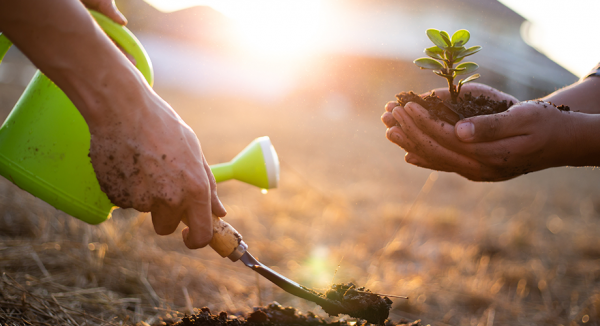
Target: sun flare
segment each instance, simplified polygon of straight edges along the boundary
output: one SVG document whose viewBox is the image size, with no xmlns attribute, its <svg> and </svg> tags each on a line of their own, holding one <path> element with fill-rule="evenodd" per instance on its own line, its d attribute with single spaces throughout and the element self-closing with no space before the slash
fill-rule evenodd
<svg viewBox="0 0 600 326">
<path fill-rule="evenodd" d="M 319 33 L 323 28 L 323 18 L 324 4 L 322 0 L 305 0 L 301 1 L 285 0 L 258 0 L 250 2 L 238 2 L 234 4 L 230 2 L 215 3 L 213 7 L 233 20 L 239 33 L 241 45 L 248 51 L 259 55 L 295 57 L 308 55 L 315 50 L 319 41 Z"/>
</svg>

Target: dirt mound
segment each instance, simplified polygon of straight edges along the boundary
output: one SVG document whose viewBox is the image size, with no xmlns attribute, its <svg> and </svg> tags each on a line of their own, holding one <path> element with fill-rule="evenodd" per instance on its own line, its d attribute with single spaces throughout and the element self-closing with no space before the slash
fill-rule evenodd
<svg viewBox="0 0 600 326">
<path fill-rule="evenodd" d="M 252 313 L 245 315 L 232 315 L 225 312 L 221 312 L 216 315 L 211 313 L 208 308 L 202 308 L 199 313 L 189 316 L 183 317 L 181 321 L 174 324 L 168 324 L 174 326 L 275 326 L 281 325 L 316 326 L 322 326 L 329 325 L 333 326 L 354 325 L 359 326 L 366 325 L 364 321 L 342 321 L 328 322 L 311 312 L 303 314 L 293 307 L 284 307 L 275 302 L 265 307 L 255 307 Z M 383 324 L 386 326 L 421 326 L 420 320 L 412 322 L 403 319 L 396 323 L 386 320 Z"/>
<path fill-rule="evenodd" d="M 353 317 L 364 319 L 371 323 L 378 324 L 382 324 L 388 317 L 392 302 L 389 298 L 380 296 L 363 287 L 358 288 L 352 283 L 334 284 L 325 294 L 327 299 L 335 302 L 343 307 Z"/>
<path fill-rule="evenodd" d="M 506 100 L 500 101 L 496 101 L 482 95 L 477 97 L 471 95 L 471 93 L 467 93 L 462 97 L 458 99 L 458 103 L 454 104 L 449 101 L 441 100 L 433 91 L 429 96 L 422 97 L 411 91 L 409 92 L 402 92 L 396 95 L 398 103 L 403 106 L 410 102 L 415 102 L 427 109 L 434 119 L 438 119 L 453 124 L 462 119 L 474 116 L 494 114 L 506 111 L 514 104 L 511 100 L 508 104 Z"/>
</svg>

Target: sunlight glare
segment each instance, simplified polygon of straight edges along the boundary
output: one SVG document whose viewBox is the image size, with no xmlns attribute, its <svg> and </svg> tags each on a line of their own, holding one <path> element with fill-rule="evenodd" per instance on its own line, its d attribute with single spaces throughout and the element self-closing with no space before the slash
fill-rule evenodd
<svg viewBox="0 0 600 326">
<path fill-rule="evenodd" d="M 326 288 L 330 286 L 331 277 L 332 277 L 333 267 L 330 260 L 330 256 L 329 249 L 324 246 L 317 246 L 312 250 L 311 254 L 307 260 L 302 264 L 305 267 L 306 271 L 310 277 L 311 282 L 311 286 L 319 288 Z"/>
<path fill-rule="evenodd" d="M 313 52 L 318 41 L 318 32 L 322 29 L 323 19 L 323 0 L 305 0 L 301 1 L 289 0 L 257 0 L 249 2 L 234 2 L 225 1 L 213 4 L 213 8 L 234 20 L 240 34 L 242 45 L 250 51 L 260 55 L 304 56 Z"/>
<path fill-rule="evenodd" d="M 535 0 L 526 1 L 518 0 L 498 0 L 528 20 L 522 27 L 522 36 L 527 43 L 546 55 L 551 59 L 576 75 L 580 77 L 589 71 L 600 60 L 597 54 L 600 49 L 600 43 L 596 42 L 592 36 L 597 27 L 597 13 L 600 9 L 600 0 L 582 0 L 565 2 L 561 1 Z"/>
</svg>

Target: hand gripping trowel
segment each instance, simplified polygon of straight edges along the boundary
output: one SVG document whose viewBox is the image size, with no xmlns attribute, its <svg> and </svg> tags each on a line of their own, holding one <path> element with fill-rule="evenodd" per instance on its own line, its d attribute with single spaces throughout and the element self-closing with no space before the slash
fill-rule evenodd
<svg viewBox="0 0 600 326">
<path fill-rule="evenodd" d="M 209 244 L 220 256 L 229 258 L 233 262 L 240 261 L 245 265 L 261 275 L 288 293 L 316 303 L 331 315 L 343 314 L 345 309 L 341 306 L 322 297 L 316 292 L 293 281 L 275 272 L 255 259 L 248 250 L 248 246 L 242 239 L 242 235 L 229 224 L 213 214 L 213 238 Z M 227 163 L 212 165 L 211 169 L 217 182 L 232 179 L 240 180 L 264 189 L 274 188 L 278 186 L 279 178 L 279 162 L 277 154 L 268 137 L 261 137 L 256 139 L 236 156 L 233 160 Z"/>
</svg>

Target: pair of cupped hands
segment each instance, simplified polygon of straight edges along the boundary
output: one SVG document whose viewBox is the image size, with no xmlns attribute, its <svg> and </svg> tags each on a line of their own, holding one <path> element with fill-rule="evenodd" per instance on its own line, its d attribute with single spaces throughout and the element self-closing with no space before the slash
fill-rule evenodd
<svg viewBox="0 0 600 326">
<path fill-rule="evenodd" d="M 462 88 L 461 94 L 470 92 L 475 96 L 483 95 L 498 101 L 506 100 L 515 104 L 503 113 L 467 118 L 459 121 L 454 125 L 431 118 L 426 109 L 414 102 L 407 103 L 404 107 L 393 101 L 387 103 L 381 119 L 387 128 L 386 137 L 406 151 L 405 161 L 411 164 L 430 169 L 456 173 L 470 180 L 477 181 L 498 181 L 507 180 L 531 172 L 557 166 L 568 165 L 577 140 L 573 132 L 573 119 L 577 113 L 560 111 L 549 103 L 540 100 L 519 102 L 515 97 L 483 84 L 469 83 Z M 442 99 L 450 99 L 448 89 L 437 89 L 433 91 Z"/>
</svg>

